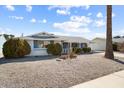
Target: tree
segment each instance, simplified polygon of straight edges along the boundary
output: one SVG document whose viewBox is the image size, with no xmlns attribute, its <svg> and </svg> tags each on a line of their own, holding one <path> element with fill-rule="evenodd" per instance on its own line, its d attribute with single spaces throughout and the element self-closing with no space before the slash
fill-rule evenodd
<svg viewBox="0 0 124 93">
<path fill-rule="evenodd" d="M 13 58 L 24 57 L 26 55 L 30 54 L 31 50 L 31 48 L 27 41 L 22 39 L 16 38 L 12 38 L 8 40 L 3 44 L 3 54 L 5 58 Z"/>
<path fill-rule="evenodd" d="M 116 36 L 113 38 L 121 38 L 121 36 Z"/>
<path fill-rule="evenodd" d="M 106 38 L 106 46 L 105 57 L 110 59 L 114 59 L 113 49 L 112 40 L 112 5 L 107 5 L 107 22 L 106 26 L 107 24 Z"/>
</svg>

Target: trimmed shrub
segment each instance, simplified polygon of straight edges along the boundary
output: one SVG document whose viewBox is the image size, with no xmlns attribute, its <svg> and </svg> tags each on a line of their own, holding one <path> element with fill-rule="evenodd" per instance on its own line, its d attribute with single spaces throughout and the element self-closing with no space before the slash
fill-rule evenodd
<svg viewBox="0 0 124 93">
<path fill-rule="evenodd" d="M 57 55 L 61 55 L 62 50 L 62 46 L 58 43 L 54 44 L 48 44 L 47 46 L 47 50 L 48 54 Z"/>
<path fill-rule="evenodd" d="M 3 44 L 3 54 L 5 58 L 13 58 L 24 57 L 26 55 L 30 54 L 31 50 L 31 48 L 27 41 L 22 39 L 16 38 L 12 38 L 8 40 Z"/>
<path fill-rule="evenodd" d="M 117 47 L 118 47 L 117 43 L 113 43 L 113 49 L 114 51 L 118 51 Z"/>
<path fill-rule="evenodd" d="M 55 45 L 54 43 L 54 48 L 53 55 L 61 55 L 62 50 L 62 46 L 58 43 L 56 43 Z"/>
<path fill-rule="evenodd" d="M 82 50 L 81 48 L 73 48 L 72 51 L 77 54 L 81 54 Z"/>
<path fill-rule="evenodd" d="M 45 47 L 47 48 L 47 52 L 48 54 L 52 54 L 53 52 L 54 50 L 55 52 L 54 48 L 54 44 L 49 44 Z"/>
<path fill-rule="evenodd" d="M 87 53 L 87 48 L 85 47 L 86 48 L 82 48 L 82 51 L 85 53 Z"/>
<path fill-rule="evenodd" d="M 82 48 L 82 50 L 84 53 L 88 53 L 91 52 L 91 48 L 89 47 L 85 48 Z"/>
<path fill-rule="evenodd" d="M 89 46 L 87 49 L 87 52 L 91 52 L 91 48 Z"/>
</svg>

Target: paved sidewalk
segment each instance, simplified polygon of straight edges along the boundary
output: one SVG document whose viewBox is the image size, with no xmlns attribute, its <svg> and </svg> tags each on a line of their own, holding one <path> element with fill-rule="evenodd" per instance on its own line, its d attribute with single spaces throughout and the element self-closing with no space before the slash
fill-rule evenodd
<svg viewBox="0 0 124 93">
<path fill-rule="evenodd" d="M 92 80 L 85 83 L 80 84 L 75 86 L 70 87 L 73 88 L 124 88 L 124 70 L 122 71 L 116 72 L 112 74 L 98 78 L 99 79 Z"/>
</svg>

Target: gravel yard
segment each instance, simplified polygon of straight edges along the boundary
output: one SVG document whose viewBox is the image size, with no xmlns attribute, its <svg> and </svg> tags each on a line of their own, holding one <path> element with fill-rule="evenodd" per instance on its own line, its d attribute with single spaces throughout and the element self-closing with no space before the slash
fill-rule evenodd
<svg viewBox="0 0 124 93">
<path fill-rule="evenodd" d="M 121 58 L 121 61 L 114 61 L 107 59 L 104 58 L 102 54 L 101 56 L 98 52 L 97 54 L 79 55 L 77 59 L 69 60 L 69 59 L 61 61 L 56 61 L 56 58 L 51 58 L 53 59 L 47 58 L 43 60 L 41 57 L 33 57 L 17 59 L 10 59 L 6 60 L 4 59 L 0 59 L 0 87 L 27 87 L 32 88 L 36 87 L 40 88 L 43 87 L 47 87 L 52 88 L 50 87 L 58 88 L 56 87 L 63 88 L 70 87 L 74 85 L 88 81 L 102 76 L 115 72 L 120 70 L 124 70 L 124 58 Z"/>
</svg>

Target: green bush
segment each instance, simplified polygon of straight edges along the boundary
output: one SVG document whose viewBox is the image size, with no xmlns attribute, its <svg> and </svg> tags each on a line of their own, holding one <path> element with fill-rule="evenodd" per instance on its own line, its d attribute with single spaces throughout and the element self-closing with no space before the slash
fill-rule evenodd
<svg viewBox="0 0 124 93">
<path fill-rule="evenodd" d="M 82 51 L 85 53 L 91 52 L 91 48 L 89 47 L 85 47 L 87 48 L 82 48 Z"/>
<path fill-rule="evenodd" d="M 73 48 L 72 51 L 77 54 L 81 54 L 82 50 L 81 48 Z"/>
<path fill-rule="evenodd" d="M 114 51 L 118 51 L 117 47 L 117 43 L 113 43 L 113 49 Z"/>
<path fill-rule="evenodd" d="M 24 57 L 26 55 L 30 54 L 31 50 L 30 46 L 27 42 L 27 41 L 22 39 L 16 38 L 12 38 L 8 40 L 3 44 L 3 54 L 5 58 L 11 58 Z"/>
<path fill-rule="evenodd" d="M 55 52 L 54 48 L 54 44 L 49 44 L 45 47 L 47 48 L 47 52 L 48 54 L 52 54 L 53 52 L 54 50 Z"/>
<path fill-rule="evenodd" d="M 54 44 L 54 50 L 56 51 L 53 51 L 53 55 L 61 55 L 62 50 L 62 46 L 58 43 Z"/>
<path fill-rule="evenodd" d="M 87 48 L 82 48 L 82 51 L 85 53 L 87 53 Z"/>
<path fill-rule="evenodd" d="M 54 44 L 48 44 L 47 46 L 47 50 L 48 54 L 57 55 L 61 55 L 62 50 L 62 46 L 58 43 Z"/>
<path fill-rule="evenodd" d="M 91 52 L 91 48 L 89 46 L 87 49 L 87 52 Z"/>
</svg>

